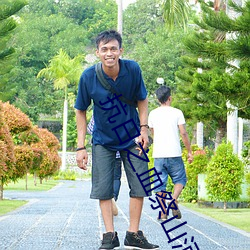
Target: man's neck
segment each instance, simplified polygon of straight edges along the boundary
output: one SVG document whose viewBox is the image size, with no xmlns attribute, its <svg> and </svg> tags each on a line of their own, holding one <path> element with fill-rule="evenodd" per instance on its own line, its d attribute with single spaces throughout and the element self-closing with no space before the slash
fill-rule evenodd
<svg viewBox="0 0 250 250">
<path fill-rule="evenodd" d="M 115 81 L 118 76 L 120 68 L 119 62 L 116 66 L 112 67 L 103 67 L 103 69 L 106 75 L 107 75 Z"/>
<path fill-rule="evenodd" d="M 171 105 L 172 104 L 168 101 L 164 103 L 161 103 L 161 107 L 170 107 Z"/>
</svg>

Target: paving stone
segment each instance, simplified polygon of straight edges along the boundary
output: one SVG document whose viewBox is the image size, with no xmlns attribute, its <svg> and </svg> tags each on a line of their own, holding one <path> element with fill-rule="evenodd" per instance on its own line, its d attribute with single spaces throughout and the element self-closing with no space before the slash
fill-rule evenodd
<svg viewBox="0 0 250 250">
<path fill-rule="evenodd" d="M 30 200 L 30 202 L 21 208 L 6 215 L 0 217 L 0 249 L 9 250 L 68 250 L 73 249 L 92 250 L 97 250 L 99 246 L 104 228 L 99 207 L 99 201 L 89 199 L 91 184 L 90 180 L 78 180 L 76 181 L 61 181 L 59 185 L 51 190 L 46 192 L 14 191 L 4 191 L 4 197 L 12 199 Z M 164 224 L 159 223 L 157 220 L 158 211 L 152 209 L 150 200 L 146 197 L 145 201 L 140 226 L 149 241 L 159 245 L 161 250 L 172 249 L 183 249 L 191 244 L 193 250 L 197 250 L 193 243 L 196 242 L 200 250 L 212 250 L 231 249 L 250 250 L 250 234 L 214 220 L 185 208 L 180 205 L 183 217 L 181 220 L 172 220 Z M 121 250 L 124 249 L 123 243 L 125 235 L 129 222 L 129 211 L 128 207 L 129 203 L 128 188 L 127 182 L 123 179 L 118 202 L 119 215 L 114 217 L 115 229 L 118 233 L 121 245 Z M 172 242 L 171 240 L 184 233 L 188 234 Z M 187 222 L 182 226 L 173 230 L 172 229 L 185 222 Z M 168 236 L 165 232 L 164 228 L 171 231 Z M 171 248 L 178 245 L 182 245 L 182 248 Z M 192 244 L 191 240 L 192 235 L 194 239 Z M 187 239 L 186 245 L 185 238 Z"/>
</svg>

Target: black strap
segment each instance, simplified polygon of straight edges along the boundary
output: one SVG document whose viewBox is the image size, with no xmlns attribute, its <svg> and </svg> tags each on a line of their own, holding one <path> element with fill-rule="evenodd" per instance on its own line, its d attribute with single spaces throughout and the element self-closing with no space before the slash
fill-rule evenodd
<svg viewBox="0 0 250 250">
<path fill-rule="evenodd" d="M 117 95 L 118 96 L 119 96 L 120 101 L 121 101 L 131 106 L 136 107 L 137 107 L 137 103 L 136 101 L 132 101 L 127 99 L 123 96 L 118 94 L 115 90 L 107 81 L 104 76 L 102 72 L 101 64 L 100 62 L 95 65 L 95 69 L 97 76 L 98 80 L 99 80 L 103 87 L 112 93 Z"/>
</svg>

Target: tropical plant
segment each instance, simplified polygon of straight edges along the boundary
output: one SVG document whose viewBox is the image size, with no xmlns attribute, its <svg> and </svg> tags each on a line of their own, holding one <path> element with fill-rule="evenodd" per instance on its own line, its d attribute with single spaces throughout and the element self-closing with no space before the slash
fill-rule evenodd
<svg viewBox="0 0 250 250">
<path fill-rule="evenodd" d="M 163 14 L 165 22 L 166 22 L 166 26 L 168 29 L 169 30 L 173 30 L 175 26 L 182 27 L 185 31 L 187 28 L 187 22 L 188 22 L 191 10 L 190 8 L 189 1 L 187 0 L 164 0 L 163 3 L 163 10 L 164 14 Z"/>
<path fill-rule="evenodd" d="M 40 71 L 36 77 L 43 77 L 48 80 L 54 82 L 55 89 L 64 89 L 64 108 L 63 115 L 64 113 L 63 124 L 63 144 L 62 146 L 63 150 L 62 167 L 63 171 L 66 167 L 66 158 L 67 142 L 67 138 L 68 104 L 68 90 L 69 86 L 78 83 L 82 70 L 82 66 L 81 62 L 83 61 L 83 56 L 78 56 L 72 59 L 69 56 L 66 52 L 60 49 L 58 54 L 51 59 L 48 66 Z"/>
</svg>

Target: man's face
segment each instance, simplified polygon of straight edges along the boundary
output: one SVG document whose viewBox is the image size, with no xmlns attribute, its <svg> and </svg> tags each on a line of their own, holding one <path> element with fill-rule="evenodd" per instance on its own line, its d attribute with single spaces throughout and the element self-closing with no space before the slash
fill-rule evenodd
<svg viewBox="0 0 250 250">
<path fill-rule="evenodd" d="M 122 54 L 123 50 L 122 48 L 119 48 L 119 44 L 117 40 L 112 40 L 108 43 L 100 42 L 99 47 L 96 51 L 96 55 L 97 55 L 104 66 L 110 68 L 115 67 L 118 65 L 118 61 L 121 54 Z"/>
</svg>

